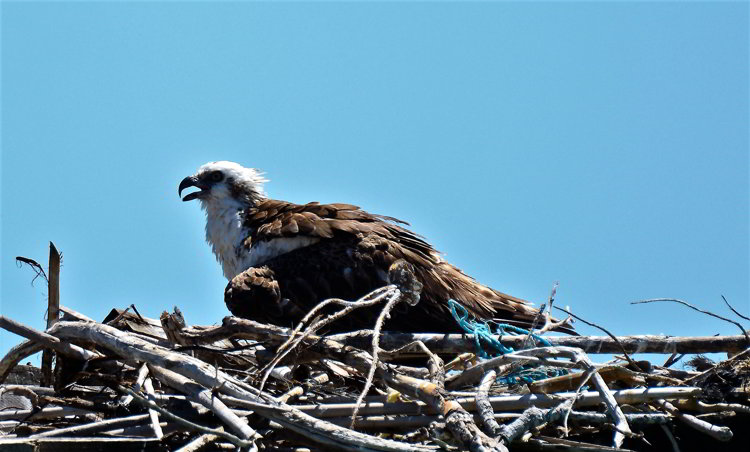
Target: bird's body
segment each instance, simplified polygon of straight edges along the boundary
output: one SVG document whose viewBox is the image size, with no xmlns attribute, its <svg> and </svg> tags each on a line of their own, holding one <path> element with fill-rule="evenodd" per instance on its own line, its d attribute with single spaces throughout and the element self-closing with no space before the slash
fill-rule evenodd
<svg viewBox="0 0 750 452">
<path fill-rule="evenodd" d="M 196 175 L 184 179 L 180 186 L 180 191 L 189 186 L 199 187 L 201 191 L 188 194 L 183 200 L 199 199 L 207 215 L 206 238 L 230 282 L 225 293 L 225 302 L 234 315 L 287 326 L 297 322 L 315 305 L 327 298 L 355 299 L 387 283 L 388 268 L 401 258 L 413 266 L 415 275 L 423 285 L 420 303 L 412 307 L 402 306 L 385 325 L 392 330 L 434 332 L 461 332 L 450 312 L 447 300 L 454 299 L 480 320 L 498 318 L 524 323 L 532 321 L 538 312 L 525 301 L 502 293 L 483 285 L 442 259 L 441 255 L 420 236 L 405 228 L 405 223 L 390 217 L 372 214 L 348 204 L 297 204 L 267 198 L 262 189 L 263 179 L 258 171 L 229 162 L 214 162 L 202 166 Z M 376 311 L 357 311 L 339 323 L 337 329 L 372 327 Z"/>
</svg>

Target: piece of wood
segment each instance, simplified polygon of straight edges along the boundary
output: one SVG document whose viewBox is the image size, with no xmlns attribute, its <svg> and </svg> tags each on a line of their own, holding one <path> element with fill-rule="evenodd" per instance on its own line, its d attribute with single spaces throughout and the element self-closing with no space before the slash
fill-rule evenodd
<svg viewBox="0 0 750 452">
<path fill-rule="evenodd" d="M 27 438 L 15 439 L 0 439 L 0 450 L 10 452 L 100 452 L 104 450 L 108 452 L 155 451 L 163 450 L 159 440 L 140 438 L 112 438 L 90 437 L 79 437 L 77 438 L 43 438 L 32 440 Z"/>
<path fill-rule="evenodd" d="M 746 349 L 748 345 L 744 335 L 676 337 L 653 335 L 617 336 L 628 353 L 688 354 L 697 353 L 739 352 Z M 446 354 L 459 354 L 475 348 L 475 341 L 473 335 L 445 334 L 384 333 L 381 337 L 381 347 L 385 349 L 396 349 L 415 341 L 422 341 L 433 353 Z M 586 354 L 618 354 L 623 350 L 609 336 L 545 336 L 551 345 L 581 348 Z M 333 335 L 327 338 L 355 347 L 366 349 L 371 340 L 372 330 L 363 330 L 358 332 Z M 503 345 L 520 349 L 526 336 L 505 335 L 501 337 L 495 336 Z"/>
<path fill-rule="evenodd" d="M 36 342 L 45 347 L 51 348 L 60 353 L 67 356 L 84 361 L 102 356 L 98 354 L 61 340 L 56 337 L 44 332 L 42 332 L 7 318 L 4 316 L 0 316 L 0 327 L 14 333 Z M 80 322 L 71 322 L 75 324 Z"/>
<path fill-rule="evenodd" d="M 246 422 L 235 414 L 219 399 L 209 390 L 197 384 L 185 377 L 179 374 L 153 364 L 150 368 L 153 375 L 164 384 L 187 394 L 189 398 L 202 405 L 214 412 L 218 418 L 232 429 L 241 439 L 250 440 L 260 437 Z"/>
<path fill-rule="evenodd" d="M 149 414 L 139 414 L 131 416 L 98 421 L 86 424 L 52 430 L 33 435 L 28 439 L 36 439 L 57 436 L 71 436 L 83 434 L 90 434 L 97 432 L 141 423 L 149 419 Z"/>
<path fill-rule="evenodd" d="M 48 282 L 48 301 L 46 325 L 47 329 L 51 328 L 59 319 L 59 286 L 60 264 L 60 254 L 53 243 L 49 242 L 49 249 Z M 50 349 L 44 349 L 42 357 L 42 373 L 41 386 L 53 386 L 53 382 L 52 364 L 54 355 L 54 351 Z"/>
<path fill-rule="evenodd" d="M 701 388 L 695 387 L 661 387 L 657 388 L 647 388 L 616 390 L 611 392 L 618 404 L 634 404 L 647 402 L 659 399 L 688 399 L 693 398 L 701 394 Z M 495 412 L 502 412 L 522 410 L 530 406 L 536 406 L 540 408 L 549 408 L 557 405 L 562 400 L 576 397 L 576 392 L 566 392 L 552 395 L 542 394 L 508 395 L 491 396 L 488 399 Z M 383 397 L 381 401 L 370 401 L 360 409 L 360 415 L 402 414 L 407 415 L 436 414 L 438 413 L 421 401 L 407 402 L 396 402 L 386 403 Z M 354 407 L 354 403 L 333 403 L 329 404 L 317 404 L 293 405 L 296 409 L 321 418 L 350 416 Z M 579 408 L 599 405 L 602 401 L 599 391 L 586 391 L 581 393 L 574 406 Z M 461 397 L 456 400 L 469 411 L 476 411 L 475 397 Z M 230 398 L 225 398 L 229 405 L 233 405 L 234 400 Z M 236 406 L 242 406 L 241 400 Z"/>
</svg>

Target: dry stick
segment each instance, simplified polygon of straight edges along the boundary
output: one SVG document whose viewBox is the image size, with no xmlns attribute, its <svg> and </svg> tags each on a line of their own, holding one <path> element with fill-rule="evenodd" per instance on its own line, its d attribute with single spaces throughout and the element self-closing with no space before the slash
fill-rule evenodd
<svg viewBox="0 0 750 452">
<path fill-rule="evenodd" d="M 716 426 L 691 415 L 680 412 L 679 409 L 666 400 L 660 399 L 654 403 L 691 427 L 713 438 L 723 442 L 730 441 L 733 435 L 730 428 L 723 426 Z"/>
<path fill-rule="evenodd" d="M 542 410 L 536 407 L 530 407 L 523 412 L 522 416 L 508 424 L 501 426 L 498 435 L 504 440 L 505 444 L 509 444 L 516 439 L 521 437 L 526 432 L 542 424 L 555 421 L 563 417 L 566 410 L 573 405 L 574 400 L 570 399 L 562 402 L 554 408 L 547 411 Z"/>
<path fill-rule="evenodd" d="M 737 403 L 718 403 L 708 404 L 698 400 L 675 400 L 674 405 L 681 409 L 686 409 L 703 413 L 713 413 L 725 411 L 731 411 L 750 415 L 750 406 L 744 405 Z"/>
<path fill-rule="evenodd" d="M 213 434 L 202 434 L 180 448 L 174 452 L 196 452 L 205 446 L 218 439 L 219 437 Z M 223 427 L 219 426 L 216 430 L 224 431 Z"/>
<path fill-rule="evenodd" d="M 28 438 L 31 440 L 42 438 L 58 436 L 67 436 L 78 435 L 84 433 L 89 434 L 97 432 L 140 423 L 149 418 L 149 414 L 139 414 L 130 416 L 105 420 L 69 427 L 52 430 L 32 435 Z"/>
<path fill-rule="evenodd" d="M 322 327 L 331 323 L 347 315 L 351 312 L 359 308 L 372 306 L 380 302 L 384 298 L 391 295 L 392 291 L 397 289 L 393 286 L 387 286 L 376 290 L 355 301 L 348 301 L 335 298 L 324 300 L 316 306 L 303 318 L 292 332 L 290 336 L 278 349 L 274 358 L 267 364 L 263 370 L 263 376 L 259 388 L 262 391 L 267 380 L 274 368 L 287 354 L 293 350 L 305 339 L 313 334 Z M 305 329 L 303 334 L 297 336 L 303 325 L 311 319 L 316 313 L 329 304 L 335 304 L 343 306 L 345 308 L 316 322 Z"/>
<path fill-rule="evenodd" d="M 555 407 L 561 399 L 576 399 L 575 407 L 595 407 L 603 402 L 602 394 L 597 391 L 587 391 L 581 393 L 577 400 L 574 392 L 559 393 L 552 396 L 545 394 L 509 395 L 491 396 L 489 400 L 494 410 L 504 412 L 522 410 L 532 405 L 541 408 Z M 611 392 L 618 404 L 633 404 L 644 403 L 659 399 L 667 399 L 672 400 L 693 398 L 701 394 L 702 389 L 697 387 L 655 387 L 647 388 L 616 390 Z M 417 415 L 426 413 L 439 414 L 441 412 L 421 401 L 385 403 L 385 396 L 378 400 L 372 401 L 360 409 L 360 415 Z M 350 416 L 354 407 L 354 403 L 330 403 L 325 404 L 293 405 L 296 409 L 320 418 Z M 472 411 L 476 409 L 475 396 L 455 399 L 467 410 Z M 224 398 L 230 405 L 251 408 L 238 399 Z"/>
<path fill-rule="evenodd" d="M 643 371 L 634 360 L 630 357 L 625 348 L 620 342 L 618 338 L 606 329 L 594 323 L 585 320 L 580 317 L 575 315 L 571 313 L 567 307 L 564 310 L 556 307 L 554 308 L 564 312 L 578 320 L 588 325 L 596 328 L 602 331 L 615 341 L 624 355 L 629 364 L 639 371 L 643 372 Z"/>
<path fill-rule="evenodd" d="M 297 397 L 304 394 L 305 388 L 304 386 L 296 386 L 289 390 L 279 397 L 279 400 L 286 403 L 293 397 Z M 321 373 L 311 378 L 311 381 L 318 384 L 323 384 L 328 382 L 330 377 L 325 373 Z"/>
<path fill-rule="evenodd" d="M 136 401 L 145 407 L 151 409 L 158 411 L 166 418 L 178 423 L 192 430 L 204 433 L 212 434 L 220 437 L 239 447 L 246 448 L 252 451 L 257 451 L 257 447 L 253 441 L 246 441 L 226 432 L 202 426 L 174 414 L 161 407 L 152 401 L 141 396 L 130 389 L 123 386 L 118 385 L 118 389 L 133 396 Z"/>
<path fill-rule="evenodd" d="M 256 412 L 282 425 L 315 441 L 334 447 L 357 447 L 361 450 L 382 450 L 403 452 L 412 451 L 426 451 L 431 449 L 415 445 L 405 445 L 396 441 L 386 440 L 346 429 L 315 418 L 285 404 L 280 403 L 274 398 L 232 377 L 221 371 L 217 372 L 207 364 L 195 358 L 150 343 L 108 325 L 79 322 L 59 322 L 50 332 L 69 340 L 73 339 L 89 341 L 110 350 L 116 354 L 170 369 L 207 387 L 216 388 L 221 392 L 237 398 L 240 403 L 251 405 Z"/>
<path fill-rule="evenodd" d="M 158 366 L 151 366 L 152 374 L 166 385 L 186 393 L 190 399 L 202 405 L 215 413 L 218 418 L 227 425 L 244 439 L 249 440 L 261 437 L 251 427 L 228 408 L 222 401 L 215 397 L 211 391 L 195 383 L 179 374 Z"/>
<path fill-rule="evenodd" d="M 49 273 L 48 282 L 48 290 L 47 329 L 51 328 L 59 319 L 59 285 L 60 263 L 60 255 L 54 244 L 50 240 L 49 247 L 49 264 L 48 269 Z M 44 349 L 42 357 L 41 369 L 42 371 L 41 386 L 53 386 L 52 362 L 54 355 L 53 351 L 49 349 Z"/>
<path fill-rule="evenodd" d="M 86 409 L 66 407 L 48 407 L 40 410 L 36 410 L 32 409 L 28 410 L 8 410 L 0 411 L 0 420 L 7 420 L 24 418 L 24 422 L 29 418 L 34 420 L 51 419 L 68 416 L 89 414 L 92 410 Z"/>
<path fill-rule="evenodd" d="M 349 428 L 353 429 L 356 422 L 356 416 L 362 402 L 371 387 L 379 361 L 379 336 L 385 319 L 390 317 L 390 312 L 393 308 L 401 299 L 401 291 L 396 288 L 396 292 L 391 296 L 378 317 L 375 324 L 372 345 L 372 359 L 369 370 L 366 377 L 365 384 L 356 401 Z"/>
<path fill-rule="evenodd" d="M 140 391 L 140 389 L 144 383 L 148 375 L 149 370 L 146 363 L 143 363 L 139 369 L 134 386 L 135 390 Z M 120 399 L 119 404 L 126 407 L 130 405 L 133 399 L 133 397 L 125 393 Z"/>
<path fill-rule="evenodd" d="M 441 422 L 442 416 L 423 415 L 409 416 L 366 416 L 358 418 L 358 424 L 363 428 L 373 429 L 394 428 L 409 429 L 427 426 L 434 422 Z M 631 414 L 625 413 L 626 418 L 631 425 L 662 425 L 671 423 L 674 418 L 667 414 L 659 413 L 644 413 Z M 577 411 L 571 411 L 569 417 L 576 421 L 597 424 L 611 424 L 611 419 L 604 413 Z M 494 415 L 494 420 L 507 421 L 519 418 L 522 414 L 516 413 L 499 413 Z M 351 419 L 347 417 L 328 418 L 330 422 L 340 425 L 348 425 Z M 482 422 L 478 415 L 474 415 L 475 421 Z M 547 413 L 550 409 L 542 409 L 543 413 Z"/>
<path fill-rule="evenodd" d="M 725 303 L 730 309 L 733 312 L 738 316 L 745 320 L 746 320 L 750 321 L 750 318 L 739 313 L 727 300 L 724 295 L 720 295 Z"/>
<path fill-rule="evenodd" d="M 484 427 L 485 432 L 492 436 L 496 436 L 500 430 L 500 426 L 495 419 L 493 410 L 488 398 L 488 393 L 491 386 L 494 382 L 497 374 L 494 370 L 490 370 L 485 373 L 476 394 L 476 402 L 477 410 L 480 416 L 482 426 Z"/>
<path fill-rule="evenodd" d="M 678 299 L 668 298 L 655 298 L 657 299 L 640 300 L 642 301 L 631 302 L 631 304 L 643 304 L 657 302 L 673 302 L 681 304 L 702 313 L 731 323 L 735 325 L 740 329 L 747 340 L 747 345 L 750 346 L 750 337 L 747 332 L 740 323 L 713 313 L 712 312 L 703 310 L 692 305 L 684 301 Z"/>
<path fill-rule="evenodd" d="M 551 311 L 554 301 L 559 282 L 555 281 L 551 290 L 547 305 L 542 304 L 539 309 L 538 313 L 532 323 L 528 333 L 524 339 L 522 348 L 527 348 L 531 342 L 533 337 L 534 329 L 536 328 L 537 324 L 541 318 L 544 318 L 544 327 L 549 323 L 549 312 Z"/>
<path fill-rule="evenodd" d="M 56 337 L 21 324 L 4 316 L 0 316 L 0 327 L 21 336 L 39 343 L 46 347 L 50 348 L 66 356 L 85 361 L 92 359 L 101 357 L 101 355 L 61 340 Z"/>
<path fill-rule="evenodd" d="M 150 418 L 154 433 L 157 439 L 161 440 L 164 435 L 159 422 L 158 413 L 154 410 L 149 408 L 148 410 Z M 155 393 L 151 379 L 147 377 L 144 382 L 143 387 L 148 395 L 153 398 Z"/>
<path fill-rule="evenodd" d="M 571 400 L 577 400 L 581 396 L 581 392 L 586 383 L 589 381 L 594 372 L 593 370 L 584 370 L 584 376 L 576 390 L 574 398 Z M 564 414 L 563 417 L 563 424 L 564 436 L 567 437 L 569 432 L 568 425 L 569 416 L 572 412 L 573 408 L 573 404 L 571 404 Z"/>
<path fill-rule="evenodd" d="M 742 334 L 723 336 L 668 337 L 661 335 L 642 335 L 618 336 L 616 341 L 606 336 L 547 336 L 546 340 L 553 346 L 563 346 L 579 348 L 589 354 L 608 354 L 621 353 L 623 347 L 630 353 L 647 353 L 670 354 L 674 352 L 689 353 L 741 352 L 747 348 L 747 342 Z M 453 355 L 474 347 L 474 335 L 448 334 L 407 333 L 387 332 L 382 334 L 380 339 L 381 347 L 385 349 L 395 349 L 416 341 L 421 341 L 435 353 Z M 347 345 L 363 349 L 367 348 L 371 342 L 372 331 L 368 330 L 361 330 L 355 332 L 332 335 L 328 338 Z M 525 336 L 505 335 L 501 337 L 493 336 L 504 345 L 520 350 Z M 220 333 L 215 330 L 214 334 Z"/>
<path fill-rule="evenodd" d="M 518 361 L 532 363 L 536 363 L 540 365 L 547 365 L 554 364 L 560 367 L 569 368 L 576 368 L 575 364 L 566 362 L 551 363 L 542 358 L 528 357 L 528 353 L 520 353 L 538 349 L 528 349 L 526 350 L 521 350 L 503 355 L 481 362 L 474 366 L 460 373 L 448 378 L 446 382 L 449 388 L 456 388 L 472 384 L 480 380 L 487 370 L 495 368 L 501 374 L 514 368 L 515 364 L 506 364 Z"/>
<path fill-rule="evenodd" d="M 62 312 L 62 319 L 70 321 L 81 321 L 94 322 L 96 321 L 87 316 L 64 305 L 60 305 L 59 308 L 60 312 Z"/>
</svg>

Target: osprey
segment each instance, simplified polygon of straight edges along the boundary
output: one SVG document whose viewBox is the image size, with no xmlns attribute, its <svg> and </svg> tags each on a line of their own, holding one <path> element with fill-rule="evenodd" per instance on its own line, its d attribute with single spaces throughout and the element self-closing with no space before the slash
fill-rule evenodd
<svg viewBox="0 0 750 452">
<path fill-rule="evenodd" d="M 401 258 L 413 266 L 415 276 L 423 285 L 420 301 L 415 307 L 400 303 L 386 325 L 391 330 L 430 332 L 462 332 L 450 311 L 448 299 L 456 300 L 478 319 L 499 319 L 528 325 L 539 312 L 525 301 L 484 286 L 449 263 L 422 237 L 405 228 L 408 224 L 391 217 L 369 213 L 354 205 L 309 203 L 302 205 L 268 198 L 262 188 L 266 180 L 258 170 L 227 161 L 205 163 L 195 174 L 180 181 L 178 195 L 190 186 L 200 189 L 186 195 L 182 201 L 199 200 L 206 213 L 206 237 L 229 282 L 225 294 L 226 307 L 236 316 L 287 326 L 298 321 L 316 304 L 327 298 L 355 299 L 387 284 L 388 268 Z M 380 308 L 360 310 L 336 322 L 334 329 L 341 330 L 372 327 Z"/>
</svg>

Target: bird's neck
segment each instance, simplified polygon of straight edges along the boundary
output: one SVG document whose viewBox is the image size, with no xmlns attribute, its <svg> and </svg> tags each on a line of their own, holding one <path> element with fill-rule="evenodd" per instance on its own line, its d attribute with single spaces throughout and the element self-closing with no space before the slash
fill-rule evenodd
<svg viewBox="0 0 750 452">
<path fill-rule="evenodd" d="M 217 261 L 221 264 L 225 277 L 230 280 L 245 269 L 241 268 L 241 257 L 239 253 L 242 242 L 249 236 L 249 231 L 243 224 L 244 214 L 247 209 L 252 207 L 249 203 L 231 198 L 227 198 L 220 201 L 206 202 L 204 206 L 207 218 L 206 227 L 206 240 L 211 246 Z"/>
</svg>

